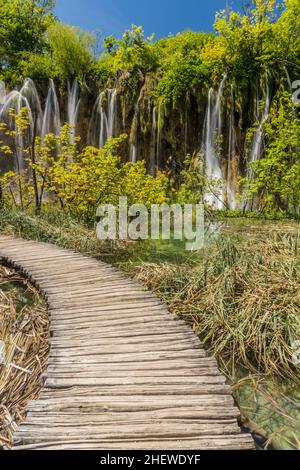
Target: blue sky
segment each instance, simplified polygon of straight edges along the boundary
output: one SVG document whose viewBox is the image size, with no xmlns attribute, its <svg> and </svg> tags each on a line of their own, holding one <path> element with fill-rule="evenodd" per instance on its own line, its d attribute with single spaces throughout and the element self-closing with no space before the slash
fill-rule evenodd
<svg viewBox="0 0 300 470">
<path fill-rule="evenodd" d="M 211 31 L 214 20 L 215 12 L 226 7 L 226 3 L 236 8 L 240 5 L 242 0 L 198 0 L 57 0 L 56 15 L 63 21 L 87 30 L 98 31 L 104 36 L 112 34 L 118 37 L 122 34 L 122 32 L 133 24 L 142 25 L 148 35 L 155 33 L 156 38 L 166 36 L 170 33 L 176 33 L 188 29 L 192 29 L 196 31 Z"/>
</svg>

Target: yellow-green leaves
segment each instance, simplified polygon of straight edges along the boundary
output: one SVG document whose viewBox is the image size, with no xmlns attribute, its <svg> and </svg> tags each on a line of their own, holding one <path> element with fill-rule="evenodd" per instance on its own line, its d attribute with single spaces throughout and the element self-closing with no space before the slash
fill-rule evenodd
<svg viewBox="0 0 300 470">
<path fill-rule="evenodd" d="M 88 222 L 93 222 L 98 205 L 105 203 L 118 204 L 120 196 L 127 196 L 131 203 L 141 203 L 148 206 L 153 203 L 162 203 L 167 202 L 169 185 L 167 176 L 159 172 L 156 178 L 149 175 L 144 162 L 139 162 L 135 164 L 127 163 L 121 163 L 121 158 L 117 155 L 119 147 L 128 136 L 122 135 L 117 138 L 109 140 L 102 149 L 87 147 L 80 149 L 78 144 L 80 139 L 75 138 L 75 142 L 71 144 L 71 126 L 67 124 L 62 127 L 60 135 L 49 134 L 42 140 L 38 137 L 26 147 L 22 149 L 23 166 L 18 166 L 16 172 L 6 172 L 0 180 L 5 200 L 9 203 L 23 208 L 33 206 L 40 211 L 45 200 L 50 200 L 55 204 L 63 208 L 65 212 Z M 13 138 L 11 145 L 1 144 L 2 153 L 15 157 L 15 137 L 21 137 L 25 135 L 29 125 L 29 116 L 27 108 L 23 108 L 19 114 L 10 114 L 15 121 L 17 130 L 8 134 Z"/>
</svg>

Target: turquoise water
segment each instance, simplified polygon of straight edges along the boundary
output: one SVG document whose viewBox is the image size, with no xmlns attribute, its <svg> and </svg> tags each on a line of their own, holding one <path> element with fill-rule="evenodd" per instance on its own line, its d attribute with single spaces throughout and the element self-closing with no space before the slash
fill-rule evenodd
<svg viewBox="0 0 300 470">
<path fill-rule="evenodd" d="M 300 392 L 299 388 L 296 384 L 277 382 L 274 380 L 266 380 L 262 377 L 257 377 L 245 376 L 244 380 L 239 383 L 235 389 L 235 397 L 245 420 L 250 422 L 249 427 L 259 435 L 265 437 L 262 440 L 256 439 L 262 447 L 265 445 L 275 449 L 294 450 L 300 450 Z"/>
<path fill-rule="evenodd" d="M 129 261 L 135 264 L 146 262 L 155 263 L 159 264 L 164 263 L 180 264 L 185 263 L 196 263 L 201 262 L 203 251 L 209 249 L 210 244 L 217 240 L 221 235 L 230 237 L 234 235 L 244 237 L 250 237 L 256 234 L 267 232 L 269 233 L 276 232 L 280 232 L 295 233 L 300 230 L 300 222 L 282 221 L 276 221 L 272 222 L 239 218 L 240 219 L 230 219 L 218 220 L 206 223 L 205 234 L 205 245 L 203 250 L 195 251 L 190 251 L 186 250 L 186 244 L 187 240 L 150 240 L 134 242 L 120 255 L 115 255 L 113 259 L 117 264 Z"/>
<path fill-rule="evenodd" d="M 0 270 L 0 286 L 1 290 L 4 294 L 8 294 L 14 301 L 14 305 L 17 313 L 20 313 L 24 307 L 30 307 L 36 304 L 36 294 L 30 288 L 22 279 L 18 274 L 12 273 L 7 275 L 6 273 Z"/>
</svg>

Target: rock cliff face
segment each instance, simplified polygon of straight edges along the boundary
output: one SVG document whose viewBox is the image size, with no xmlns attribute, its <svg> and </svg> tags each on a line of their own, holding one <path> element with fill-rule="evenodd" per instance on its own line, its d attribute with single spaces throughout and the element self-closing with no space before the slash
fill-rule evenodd
<svg viewBox="0 0 300 470">
<path fill-rule="evenodd" d="M 163 103 L 156 99 L 154 91 L 157 83 L 151 75 L 131 74 L 125 72 L 118 75 L 113 83 L 108 83 L 100 89 L 92 82 L 82 89 L 74 82 L 63 88 L 43 82 L 36 84 L 29 79 L 18 92 L 8 93 L 2 90 L 5 85 L 1 84 L 0 122 L 9 122 L 8 112 L 9 108 L 19 109 L 26 104 L 30 107 L 32 116 L 37 115 L 38 130 L 41 136 L 50 131 L 57 132 L 60 125 L 67 121 L 75 126 L 75 133 L 81 136 L 81 145 L 103 146 L 108 138 L 127 133 L 128 138 L 120 150 L 123 160 L 134 162 L 141 159 L 146 161 L 150 172 L 154 174 L 159 169 L 172 168 L 174 174 L 178 172 L 186 154 L 197 152 L 202 154 L 206 162 L 207 173 L 213 178 L 223 179 L 224 191 L 221 204 L 234 208 L 239 176 L 247 174 L 247 163 L 261 157 L 264 143 L 262 128 L 262 124 L 268 117 L 272 97 L 279 84 L 272 81 L 265 75 L 243 90 L 236 91 L 225 74 L 218 84 L 209 88 L 191 90 L 184 100 L 176 105 Z M 0 156 L 0 168 L 2 172 L 8 170 L 7 157 Z M 246 138 L 248 131 L 255 123 L 258 128 L 249 142 Z"/>
</svg>

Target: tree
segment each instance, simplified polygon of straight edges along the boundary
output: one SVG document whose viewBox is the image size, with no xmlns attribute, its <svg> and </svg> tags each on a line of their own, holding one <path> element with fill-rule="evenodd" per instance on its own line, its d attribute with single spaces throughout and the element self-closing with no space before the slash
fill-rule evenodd
<svg viewBox="0 0 300 470">
<path fill-rule="evenodd" d="M 79 29 L 60 22 L 56 22 L 50 26 L 47 32 L 48 47 L 49 49 L 51 58 L 56 69 L 56 73 L 59 78 L 63 80 L 77 77 L 80 82 L 84 83 L 87 75 L 91 70 L 94 63 L 93 49 L 96 45 L 97 41 L 95 35 L 92 33 L 86 33 Z"/>
<path fill-rule="evenodd" d="M 0 67 L 5 74 L 9 76 L 12 72 L 18 68 L 19 63 L 27 53 L 41 53 L 45 51 L 46 45 L 46 39 L 45 34 L 48 28 L 54 21 L 53 9 L 54 5 L 54 0 L 0 0 Z"/>
</svg>

